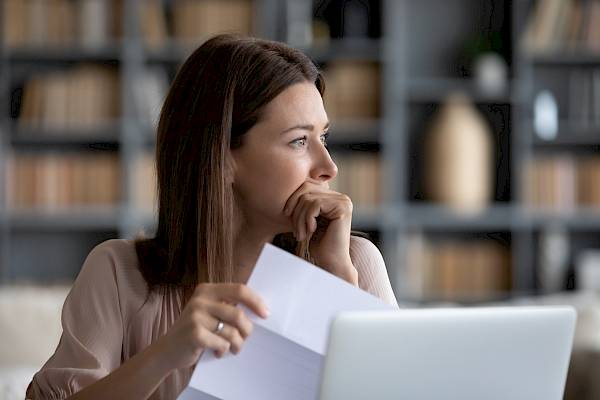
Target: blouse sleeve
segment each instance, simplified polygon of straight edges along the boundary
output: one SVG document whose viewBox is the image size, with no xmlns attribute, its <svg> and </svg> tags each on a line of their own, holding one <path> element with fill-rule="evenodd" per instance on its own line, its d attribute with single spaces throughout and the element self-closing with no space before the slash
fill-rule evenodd
<svg viewBox="0 0 600 400">
<path fill-rule="evenodd" d="M 365 238 L 357 236 L 351 236 L 350 255 L 352 261 L 358 272 L 359 283 L 359 287 L 364 290 L 381 299 L 387 303 L 398 307 L 397 301 L 391 286 L 384 260 L 378 248 L 369 240 Z"/>
<path fill-rule="evenodd" d="M 61 320 L 63 332 L 55 352 L 39 371 L 35 374 L 27 390 L 26 399 L 64 399 L 105 376 L 121 364 L 123 333 L 123 326 L 116 275 L 114 258 L 106 242 L 95 247 L 88 256 L 63 305 Z"/>
</svg>

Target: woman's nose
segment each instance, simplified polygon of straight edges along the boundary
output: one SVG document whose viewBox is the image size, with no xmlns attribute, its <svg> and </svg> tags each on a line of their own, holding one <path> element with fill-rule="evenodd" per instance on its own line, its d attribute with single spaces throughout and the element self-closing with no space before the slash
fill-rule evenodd
<svg viewBox="0 0 600 400">
<path fill-rule="evenodd" d="M 328 151 L 325 146 L 320 146 L 317 155 L 316 153 L 315 165 L 313 169 L 313 173 L 311 175 L 313 178 L 323 182 L 329 181 L 335 178 L 338 172 L 337 166 L 332 159 Z"/>
</svg>

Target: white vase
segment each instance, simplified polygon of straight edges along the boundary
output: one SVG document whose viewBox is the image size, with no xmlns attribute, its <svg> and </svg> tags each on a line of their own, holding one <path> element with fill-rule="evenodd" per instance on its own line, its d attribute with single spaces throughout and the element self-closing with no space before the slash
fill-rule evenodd
<svg viewBox="0 0 600 400">
<path fill-rule="evenodd" d="M 477 57 L 474 64 L 474 79 L 479 89 L 485 94 L 492 96 L 501 94 L 506 90 L 508 69 L 505 61 L 499 54 L 492 52 L 487 52 Z"/>
</svg>

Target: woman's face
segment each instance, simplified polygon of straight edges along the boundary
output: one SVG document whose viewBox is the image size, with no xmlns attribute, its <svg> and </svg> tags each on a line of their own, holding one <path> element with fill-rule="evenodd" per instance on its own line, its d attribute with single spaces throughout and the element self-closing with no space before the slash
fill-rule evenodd
<svg viewBox="0 0 600 400">
<path fill-rule="evenodd" d="M 328 187 L 328 182 L 337 175 L 337 167 L 332 160 L 325 146 L 328 120 L 320 94 L 314 84 L 309 82 L 291 85 L 265 106 L 261 121 L 254 125 L 243 137 L 241 147 L 231 151 L 235 162 L 234 189 L 236 196 L 236 201 L 248 223 L 257 224 L 274 234 L 293 231 L 290 219 L 283 214 L 283 209 L 288 199 L 298 187 L 308 180 L 319 183 Z"/>
</svg>

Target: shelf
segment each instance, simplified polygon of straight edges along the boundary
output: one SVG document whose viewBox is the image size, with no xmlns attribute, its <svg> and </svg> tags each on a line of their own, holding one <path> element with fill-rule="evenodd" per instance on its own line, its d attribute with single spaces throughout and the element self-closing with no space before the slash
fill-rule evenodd
<svg viewBox="0 0 600 400">
<path fill-rule="evenodd" d="M 509 230 L 515 226 L 515 221 L 513 221 L 513 207 L 510 205 L 499 204 L 497 203 L 477 213 L 469 214 L 461 214 L 443 206 L 432 204 L 417 205 L 413 203 L 404 208 L 403 219 L 402 223 L 409 229 L 421 228 L 428 229 L 446 229 L 464 231 L 494 229 Z"/>
<path fill-rule="evenodd" d="M 16 147 L 28 147 L 45 148 L 49 146 L 56 147 L 87 147 L 101 149 L 114 150 L 118 149 L 120 142 L 120 134 L 117 122 L 103 127 L 70 130 L 66 129 L 43 129 L 41 130 L 33 128 L 16 128 L 10 136 L 10 144 Z"/>
<path fill-rule="evenodd" d="M 531 209 L 527 210 L 523 209 L 520 215 L 530 224 L 537 228 L 541 228 L 549 226 L 562 226 L 570 229 L 588 231 L 600 231 L 600 209 L 584 209 L 557 211 L 547 211 Z"/>
<path fill-rule="evenodd" d="M 297 47 L 317 63 L 328 62 L 334 60 L 353 60 L 379 62 L 382 61 L 382 45 L 380 39 L 372 38 L 344 38 L 342 39 L 332 39 L 323 43 L 316 43 L 307 47 Z M 192 47 L 186 45 L 171 39 L 161 49 L 144 49 L 145 58 L 150 62 L 169 63 L 180 63 L 193 51 Z"/>
<path fill-rule="evenodd" d="M 119 230 L 120 214 L 118 207 L 83 207 L 60 211 L 26 210 L 11 210 L 5 211 L 5 222 L 11 230 L 43 230 L 47 231 L 70 230 L 88 230 L 93 231 L 106 230 Z"/>
<path fill-rule="evenodd" d="M 534 136 L 533 143 L 536 147 L 556 147 L 558 148 L 568 146 L 568 147 L 595 146 L 600 146 L 600 133 L 597 137 L 593 137 L 586 135 L 567 135 L 559 134 L 555 139 L 547 140 Z"/>
<path fill-rule="evenodd" d="M 436 103 L 441 102 L 447 98 L 452 92 L 462 92 L 467 94 L 475 103 L 494 103 L 509 104 L 517 101 L 513 95 L 512 97 L 510 88 L 511 82 L 507 82 L 508 87 L 504 90 L 498 93 L 487 93 L 480 89 L 474 80 L 469 78 L 465 78 L 445 79 L 441 78 L 431 79 L 423 79 L 419 78 L 404 82 L 400 82 L 398 90 L 406 95 L 408 101 L 414 103 L 427 103 L 432 102 Z"/>
<path fill-rule="evenodd" d="M 165 63 L 169 64 L 173 63 L 178 64 L 183 62 L 187 56 L 191 53 L 192 49 L 189 48 L 180 44 L 175 41 L 171 40 L 168 44 L 163 47 L 159 49 L 145 49 L 144 54 L 145 58 L 148 62 L 159 63 Z"/>
<path fill-rule="evenodd" d="M 564 120 L 559 120 L 558 132 L 557 136 L 553 139 L 548 140 L 540 138 L 534 131 L 533 126 L 533 122 L 530 120 L 526 122 L 525 129 L 532 132 L 533 140 L 533 144 L 537 146 L 581 146 L 600 145 L 600 126 L 595 126 L 592 124 L 579 124 Z"/>
<path fill-rule="evenodd" d="M 317 43 L 309 47 L 299 49 L 309 56 L 316 62 L 328 62 L 334 60 L 354 60 L 380 62 L 382 59 L 381 44 L 381 40 L 369 38 L 346 38 L 344 39 L 331 39 L 328 43 L 320 44 Z"/>
<path fill-rule="evenodd" d="M 353 212 L 352 225 L 352 229 L 380 229 L 387 219 L 388 222 L 389 219 L 384 218 L 384 211 L 379 207 L 355 205 Z M 137 227 L 154 228 L 157 222 L 157 217 L 148 212 L 128 212 L 128 224 Z"/>
<path fill-rule="evenodd" d="M 330 129 L 332 133 L 329 139 L 329 143 L 333 145 L 340 144 L 363 143 L 376 143 L 380 141 L 382 123 L 380 119 L 361 119 L 351 120 L 345 119 L 343 120 L 332 120 Z"/>
<path fill-rule="evenodd" d="M 528 55 L 525 56 L 525 60 L 531 63 L 535 66 L 586 66 L 595 67 L 600 66 L 600 53 L 597 53 L 589 51 L 563 51 L 561 52 L 552 52 Z"/>
<path fill-rule="evenodd" d="M 443 206 L 429 204 L 419 205 L 409 205 L 404 207 L 403 224 L 410 229 L 420 228 L 425 229 L 443 229 L 463 231 L 494 229 L 507 230 L 515 230 L 539 228 L 545 226 L 558 224 L 572 229 L 600 231 L 600 209 L 579 209 L 568 211 L 537 210 L 529 207 L 495 203 L 496 204 L 478 213 L 470 215 L 459 214 Z"/>
<path fill-rule="evenodd" d="M 353 229 L 374 229 L 378 230 L 382 228 L 386 221 L 385 214 L 384 210 L 380 207 L 367 206 L 355 205 L 353 210 L 352 225 Z"/>
<path fill-rule="evenodd" d="M 430 204 L 397 206 L 388 208 L 354 205 L 352 224 L 355 229 L 393 227 L 400 223 L 407 229 L 438 229 L 458 231 L 517 230 L 528 228 L 533 229 L 555 224 L 565 225 L 571 228 L 587 230 L 600 230 L 600 210 L 587 210 L 583 209 L 571 212 L 542 211 L 506 204 L 497 203 L 484 210 L 470 215 L 457 213 L 443 206 Z M 147 227 L 154 227 L 157 218 L 147 213 L 139 213 L 134 215 L 130 213 L 132 224 Z"/>
<path fill-rule="evenodd" d="M 9 63 L 24 63 L 53 62 L 57 63 L 85 61 L 95 61 L 120 62 L 120 45 L 115 45 L 93 48 L 69 47 L 51 47 L 47 46 L 39 47 L 38 46 L 13 49 L 2 49 L 3 56 Z"/>
</svg>

